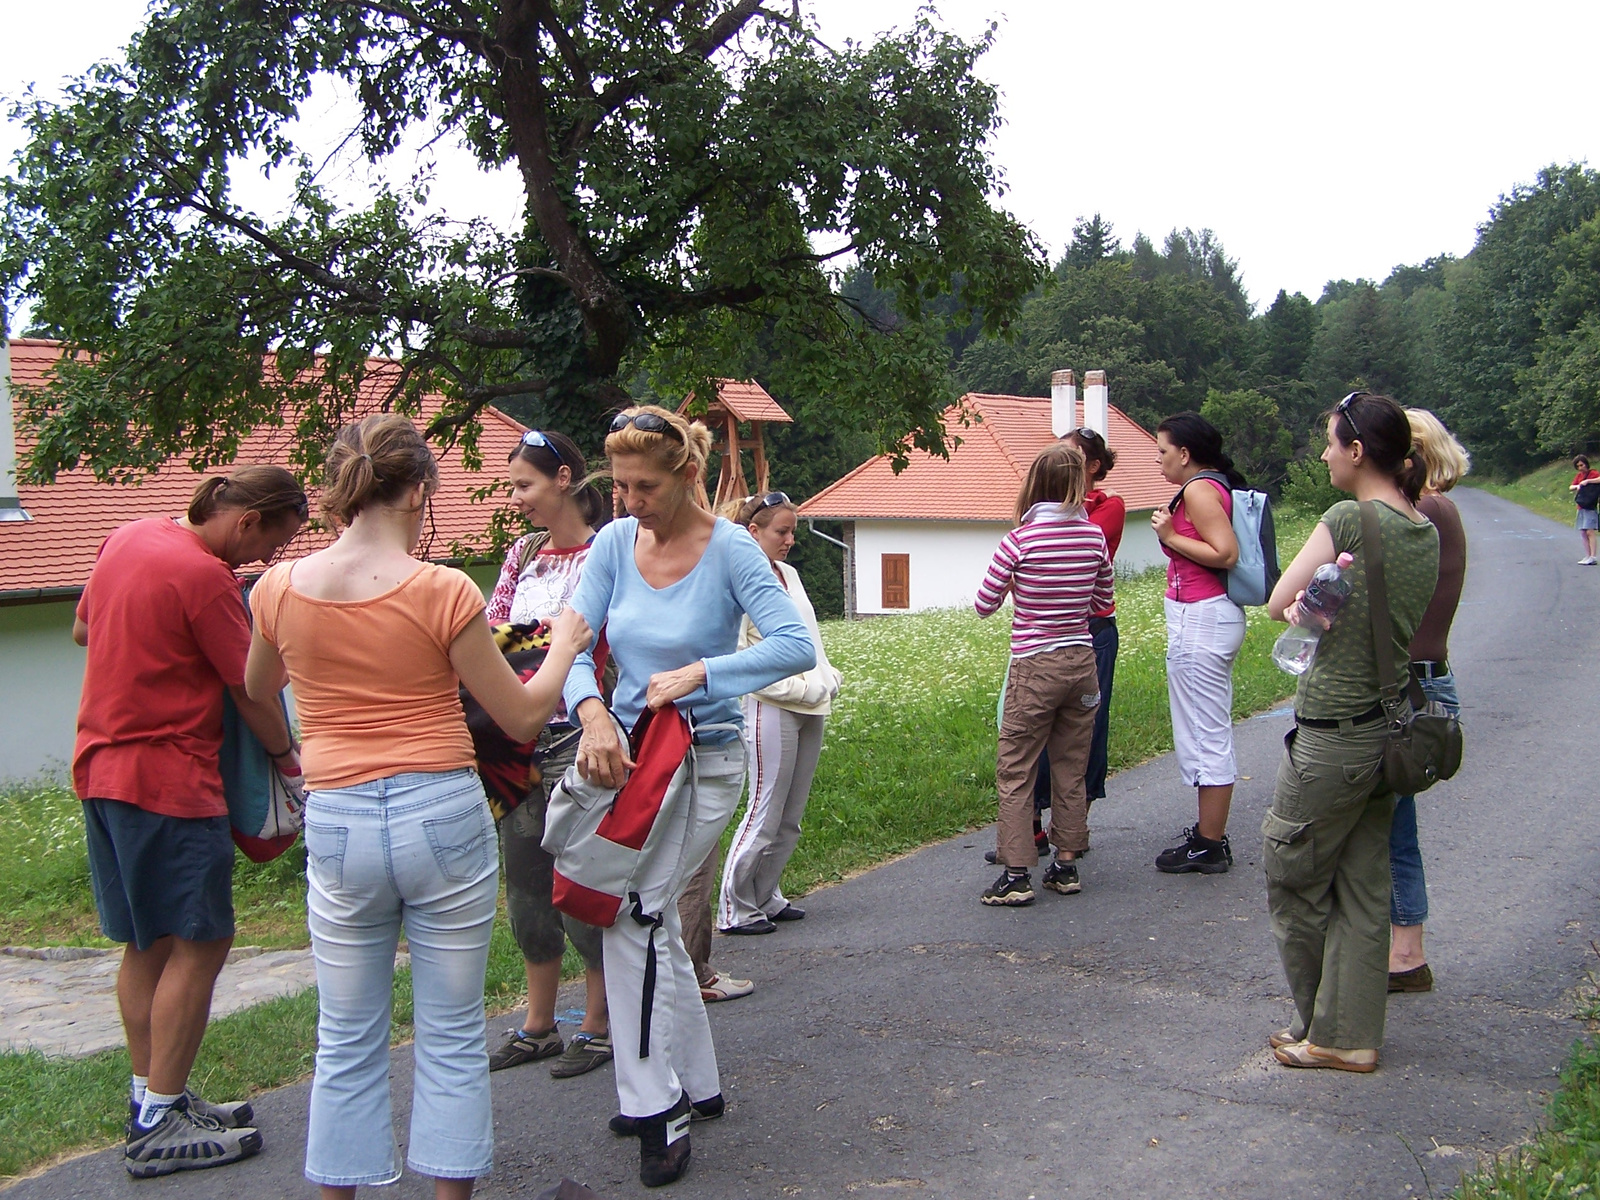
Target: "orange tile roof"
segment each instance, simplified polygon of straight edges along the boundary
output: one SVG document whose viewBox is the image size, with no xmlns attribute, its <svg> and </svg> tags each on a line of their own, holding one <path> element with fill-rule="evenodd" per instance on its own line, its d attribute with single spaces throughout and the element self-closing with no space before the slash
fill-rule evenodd
<svg viewBox="0 0 1600 1200">
<path fill-rule="evenodd" d="M 717 401 L 710 407 L 714 409 L 720 405 L 742 421 L 755 421 L 791 423 L 793 419 L 757 382 L 726 379 L 717 379 Z M 677 410 L 682 413 L 695 398 L 691 392 Z"/>
<path fill-rule="evenodd" d="M 183 513 L 200 475 L 181 458 L 174 458 L 136 485 L 98 483 L 87 468 L 60 473 L 54 485 L 19 487 L 22 506 L 34 519 L 30 522 L 0 522 L 0 599 L 20 599 L 35 593 L 82 588 L 102 540 L 117 526 L 142 517 Z M 452 544 L 475 548 L 487 544 L 486 529 L 497 500 L 473 501 L 473 493 L 494 482 L 524 428 L 495 408 L 484 408 L 479 450 L 485 469 L 475 472 L 464 467 L 458 446 L 439 455 L 440 485 L 433 498 L 435 534 L 432 553 L 435 558 L 450 557 Z M 18 384 L 41 384 L 60 355 L 59 343 L 37 339 L 16 339 L 10 343 L 11 376 Z M 292 428 L 262 428 L 243 440 L 235 462 L 289 463 Z M 391 360 L 372 359 L 358 404 L 358 412 L 376 407 L 396 366 Z M 297 558 L 329 544 L 332 533 L 308 525 L 284 551 L 284 557 Z M 14 398 L 19 458 L 30 450 L 33 439 L 23 426 L 20 402 Z M 440 411 L 441 397 L 426 397 L 420 421 Z"/>
<path fill-rule="evenodd" d="M 871 459 L 800 506 L 801 516 L 836 519 L 904 519 L 1008 522 L 1013 520 L 1017 496 L 1029 466 L 1040 451 L 1053 440 L 1050 399 L 969 393 L 943 415 L 947 437 L 963 439 L 946 460 L 914 449 L 904 470 L 896 476 L 886 455 Z M 1174 490 L 1157 470 L 1154 437 L 1112 405 L 1109 411 L 1109 444 L 1119 458 L 1104 487 L 1122 496 L 1130 511 L 1148 510 L 1167 502 Z M 961 424 L 964 412 L 971 424 Z"/>
</svg>

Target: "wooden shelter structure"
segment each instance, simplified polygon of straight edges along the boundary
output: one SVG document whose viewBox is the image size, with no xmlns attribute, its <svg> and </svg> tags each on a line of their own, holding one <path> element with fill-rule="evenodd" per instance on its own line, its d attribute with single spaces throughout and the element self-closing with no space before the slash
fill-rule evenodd
<svg viewBox="0 0 1600 1200">
<path fill-rule="evenodd" d="M 769 468 L 764 445 L 764 425 L 770 422 L 789 423 L 793 420 L 757 382 L 717 379 L 717 397 L 707 407 L 703 420 L 713 434 L 713 450 L 721 453 L 721 468 L 713 506 L 719 510 L 724 504 L 754 494 L 763 494 L 769 489 Z M 755 473 L 755 487 L 751 489 L 745 479 L 741 455 L 744 450 L 752 451 Z M 695 398 L 691 392 L 677 411 L 686 415 Z M 741 437 L 739 426 L 745 422 L 752 428 L 749 438 Z"/>
</svg>

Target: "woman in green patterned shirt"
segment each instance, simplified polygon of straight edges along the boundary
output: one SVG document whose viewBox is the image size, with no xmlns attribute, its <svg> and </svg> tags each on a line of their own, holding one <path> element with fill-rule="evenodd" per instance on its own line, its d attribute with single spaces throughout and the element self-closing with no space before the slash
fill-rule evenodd
<svg viewBox="0 0 1600 1200">
<path fill-rule="evenodd" d="M 1387 397 L 1357 391 L 1340 402 L 1328 416 L 1326 461 L 1333 485 L 1355 497 L 1332 506 L 1276 586 L 1267 606 L 1273 619 L 1310 623 L 1298 604 L 1316 569 L 1348 551 L 1355 560 L 1346 573 L 1353 590 L 1322 637 L 1309 670 L 1300 678 L 1294 720 L 1263 829 L 1270 920 L 1297 1010 L 1294 1024 L 1269 1038 L 1277 1059 L 1286 1065 L 1372 1072 L 1383 1040 L 1388 980 L 1390 877 L 1389 842 L 1394 797 L 1381 772 L 1386 731 L 1368 600 L 1360 502 L 1371 501 L 1377 509 L 1392 630 L 1385 647 L 1401 680 L 1409 672 L 1409 644 L 1434 591 L 1439 561 L 1438 533 L 1406 497 L 1400 482 L 1409 462 L 1411 431 L 1404 409 Z"/>
</svg>

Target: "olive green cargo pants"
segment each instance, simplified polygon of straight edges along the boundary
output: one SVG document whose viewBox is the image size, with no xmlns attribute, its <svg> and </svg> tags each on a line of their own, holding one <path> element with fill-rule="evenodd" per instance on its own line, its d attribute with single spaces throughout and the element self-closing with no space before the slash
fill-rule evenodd
<svg viewBox="0 0 1600 1200">
<path fill-rule="evenodd" d="M 1298 1013 L 1290 1032 L 1320 1046 L 1341 1049 L 1378 1049 L 1383 1043 L 1387 997 L 1391 884 L 1389 844 L 1394 798 L 1382 776 L 1381 759 L 1386 728 L 1382 721 L 1330 731 L 1298 726 L 1285 737 L 1286 751 L 1278 772 L 1274 798 L 1262 824 L 1270 922 Z"/>
</svg>

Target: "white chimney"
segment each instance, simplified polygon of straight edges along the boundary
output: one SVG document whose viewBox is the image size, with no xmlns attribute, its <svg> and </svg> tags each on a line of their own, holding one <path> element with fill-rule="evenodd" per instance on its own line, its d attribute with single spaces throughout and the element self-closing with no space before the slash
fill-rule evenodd
<svg viewBox="0 0 1600 1200">
<path fill-rule="evenodd" d="M 21 506 L 16 477 L 16 447 L 10 389 L 10 371 L 9 342 L 0 325 L 0 522 L 31 521 L 31 517 Z"/>
<path fill-rule="evenodd" d="M 1058 438 L 1064 437 L 1078 427 L 1077 411 L 1077 390 L 1075 374 L 1072 369 L 1053 371 L 1051 378 L 1051 425 L 1053 435 Z"/>
<path fill-rule="evenodd" d="M 1109 441 L 1109 393 L 1104 370 L 1094 370 L 1086 373 L 1084 391 L 1084 426 L 1094 430 Z"/>
</svg>

